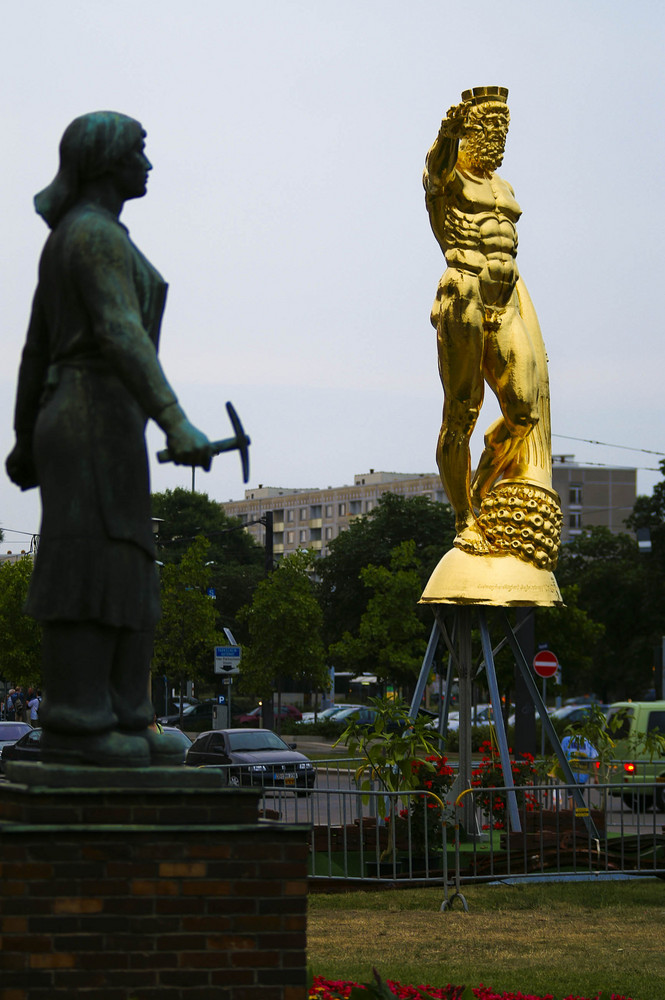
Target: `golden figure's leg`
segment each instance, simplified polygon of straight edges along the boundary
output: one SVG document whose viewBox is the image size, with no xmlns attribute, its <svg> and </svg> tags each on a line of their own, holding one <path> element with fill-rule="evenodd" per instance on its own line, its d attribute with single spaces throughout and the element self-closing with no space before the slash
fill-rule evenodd
<svg viewBox="0 0 665 1000">
<path fill-rule="evenodd" d="M 481 408 L 484 394 L 483 361 L 483 307 L 478 294 L 476 278 L 456 272 L 454 276 L 447 275 L 440 290 L 437 318 L 437 336 L 439 371 L 444 390 L 443 418 L 437 446 L 437 462 L 443 484 L 456 516 L 456 546 L 470 552 L 487 552 L 488 548 L 472 508 L 470 488 L 471 468 L 469 442 Z"/>
<path fill-rule="evenodd" d="M 511 304 L 502 315 L 500 324 L 486 332 L 485 344 L 484 377 L 497 396 L 503 415 L 485 433 L 485 448 L 480 460 L 471 489 L 474 504 L 479 507 L 483 497 L 515 459 L 523 443 L 538 421 L 539 375 L 536 357 L 528 329 L 518 311 Z"/>
</svg>

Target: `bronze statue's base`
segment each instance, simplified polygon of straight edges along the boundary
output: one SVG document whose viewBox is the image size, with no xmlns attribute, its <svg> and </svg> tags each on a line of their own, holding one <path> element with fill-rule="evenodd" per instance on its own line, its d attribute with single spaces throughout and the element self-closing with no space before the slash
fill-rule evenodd
<svg viewBox="0 0 665 1000">
<path fill-rule="evenodd" d="M 426 604 L 483 605 L 506 607 L 515 606 L 563 606 L 563 601 L 553 573 L 547 570 L 538 569 L 530 563 L 509 554 L 472 554 L 453 547 L 441 560 L 430 577 L 419 603 Z"/>
</svg>

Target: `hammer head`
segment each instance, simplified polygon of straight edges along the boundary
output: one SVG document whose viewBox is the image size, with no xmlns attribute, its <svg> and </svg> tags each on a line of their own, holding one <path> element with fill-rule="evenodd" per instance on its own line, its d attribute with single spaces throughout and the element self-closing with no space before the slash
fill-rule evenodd
<svg viewBox="0 0 665 1000">
<path fill-rule="evenodd" d="M 236 446 L 240 453 L 244 483 L 248 482 L 249 476 L 249 449 L 250 439 L 245 433 L 239 418 L 235 409 L 229 400 L 226 404 L 227 411 L 233 427 L 237 444 Z"/>
</svg>

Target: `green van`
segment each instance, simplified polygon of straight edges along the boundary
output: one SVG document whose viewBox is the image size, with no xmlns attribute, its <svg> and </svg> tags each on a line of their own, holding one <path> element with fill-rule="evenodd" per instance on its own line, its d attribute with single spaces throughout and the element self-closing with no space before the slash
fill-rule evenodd
<svg viewBox="0 0 665 1000">
<path fill-rule="evenodd" d="M 646 789 L 638 795 L 638 804 L 646 806 L 654 803 L 659 811 L 665 811 L 665 751 L 656 747 L 649 748 L 643 744 L 650 734 L 665 737 L 665 701 L 625 701 L 610 704 L 607 714 L 606 729 L 615 743 L 614 757 L 616 761 L 611 765 L 610 781 L 618 779 L 628 786 L 636 784 L 653 784 L 653 790 Z M 618 788 L 611 793 L 623 796 L 625 802 L 631 806 L 635 805 L 636 794 Z"/>
</svg>

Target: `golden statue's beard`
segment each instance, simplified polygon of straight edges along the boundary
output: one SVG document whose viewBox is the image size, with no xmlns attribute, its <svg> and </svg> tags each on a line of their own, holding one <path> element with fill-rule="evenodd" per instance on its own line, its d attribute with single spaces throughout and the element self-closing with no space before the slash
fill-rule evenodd
<svg viewBox="0 0 665 1000">
<path fill-rule="evenodd" d="M 491 173 L 502 164 L 505 147 L 505 133 L 495 133 L 488 136 L 482 132 L 467 134 L 462 153 L 465 160 L 471 167 L 486 173 Z"/>
</svg>

